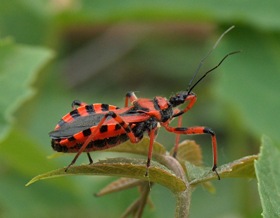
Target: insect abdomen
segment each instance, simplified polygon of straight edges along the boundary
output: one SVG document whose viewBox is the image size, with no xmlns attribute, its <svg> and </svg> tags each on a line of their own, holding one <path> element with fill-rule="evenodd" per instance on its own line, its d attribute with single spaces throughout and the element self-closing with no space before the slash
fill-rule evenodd
<svg viewBox="0 0 280 218">
<path fill-rule="evenodd" d="M 128 140 L 129 139 L 127 135 L 125 134 L 121 134 L 116 136 L 102 139 L 95 140 L 90 142 L 89 143 L 87 147 L 84 151 L 85 152 L 89 152 L 99 150 L 109 149 L 108 148 L 116 146 Z M 79 143 L 80 142 L 76 143 L 75 142 L 70 146 L 66 144 L 64 145 L 60 143 L 61 141 L 61 139 L 52 139 L 51 144 L 53 149 L 58 152 L 70 153 L 74 153 L 79 151 L 79 150 L 83 144 L 83 142 Z"/>
</svg>

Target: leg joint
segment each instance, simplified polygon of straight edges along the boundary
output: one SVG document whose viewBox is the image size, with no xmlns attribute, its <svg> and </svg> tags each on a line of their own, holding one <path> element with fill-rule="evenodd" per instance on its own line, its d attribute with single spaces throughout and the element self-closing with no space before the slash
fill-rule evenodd
<svg viewBox="0 0 280 218">
<path fill-rule="evenodd" d="M 134 95 L 134 92 L 130 91 L 132 92 L 128 92 L 126 95 L 126 97 L 130 97 L 129 98 Z"/>
<path fill-rule="evenodd" d="M 210 134 L 211 136 L 215 136 L 215 132 L 209 128 L 204 128 L 203 131 L 205 134 Z"/>
<path fill-rule="evenodd" d="M 109 111 L 105 116 L 106 118 L 110 116 L 114 118 L 118 117 L 117 116 L 115 112 L 111 111 Z"/>
<path fill-rule="evenodd" d="M 76 107 L 74 106 L 81 106 L 82 102 L 81 104 L 81 101 L 77 100 L 74 100 L 71 105 L 73 109 L 74 108 Z"/>
</svg>

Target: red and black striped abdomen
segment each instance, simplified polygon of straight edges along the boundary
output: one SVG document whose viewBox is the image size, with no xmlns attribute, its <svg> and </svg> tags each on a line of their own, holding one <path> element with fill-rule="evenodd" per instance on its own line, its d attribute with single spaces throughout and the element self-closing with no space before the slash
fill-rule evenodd
<svg viewBox="0 0 280 218">
<path fill-rule="evenodd" d="M 77 152 L 89 135 L 93 132 L 100 121 L 108 111 L 117 111 L 120 109 L 117 107 L 112 105 L 102 104 L 94 104 L 92 105 L 87 105 L 79 107 L 64 116 L 59 122 L 56 126 L 54 131 L 50 132 L 49 134 L 52 139 L 52 146 L 54 150 L 61 152 Z M 120 144 L 128 139 L 124 131 L 118 123 L 108 116 L 108 121 L 103 125 L 101 127 L 87 147 L 86 152 L 96 150 L 101 150 Z M 119 112 L 123 112 L 122 108 Z"/>
<path fill-rule="evenodd" d="M 70 124 L 71 123 L 75 120 L 80 117 L 88 117 L 89 115 L 93 115 L 102 114 L 105 112 L 118 110 L 119 109 L 117 106 L 105 104 L 90 104 L 92 105 L 87 105 L 79 107 L 73 110 L 69 113 L 67 114 L 63 117 L 62 118 L 56 126 L 55 129 L 56 130 L 60 128 L 66 124 Z"/>
</svg>

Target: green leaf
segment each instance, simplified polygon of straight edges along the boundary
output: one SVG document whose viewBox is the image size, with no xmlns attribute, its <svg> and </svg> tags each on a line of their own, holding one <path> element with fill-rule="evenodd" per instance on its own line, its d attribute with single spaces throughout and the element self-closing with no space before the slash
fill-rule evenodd
<svg viewBox="0 0 280 218">
<path fill-rule="evenodd" d="M 107 185 L 103 188 L 97 193 L 96 192 L 95 196 L 101 196 L 115 192 L 116 192 L 127 189 L 142 185 L 143 184 L 147 182 L 142 180 L 130 178 L 121 178 L 114 181 Z"/>
<path fill-rule="evenodd" d="M 175 193 L 181 192 L 186 189 L 186 185 L 181 179 L 176 176 L 165 167 L 155 162 L 151 162 L 151 166 L 149 169 L 149 176 L 145 177 L 146 169 L 146 161 L 137 159 L 127 158 L 110 158 L 112 159 L 103 160 L 98 162 L 91 165 L 73 166 L 69 168 L 67 172 L 65 172 L 65 168 L 63 168 L 45 173 L 46 174 L 39 175 L 33 178 L 27 185 L 29 185 L 39 180 L 48 179 L 62 176 L 73 175 L 92 175 L 115 176 L 126 177 L 140 179 L 147 181 L 152 182 L 158 183 L 168 188 Z"/>
<path fill-rule="evenodd" d="M 181 164 L 184 169 L 187 173 L 188 177 L 191 170 L 187 169 L 186 162 L 191 164 L 191 168 L 193 164 L 193 166 L 202 167 L 203 165 L 203 161 L 201 147 L 195 141 L 191 140 L 183 140 L 179 145 L 178 152 L 176 158 Z M 212 184 L 212 183 L 208 181 L 203 183 L 202 182 L 203 187 L 210 192 L 213 193 L 215 192 L 215 188 Z M 173 153 L 173 148 L 172 151 L 171 153 Z M 196 168 L 199 169 L 201 168 Z"/>
<path fill-rule="evenodd" d="M 45 150 L 41 149 L 42 145 L 38 144 L 34 139 L 26 134 L 22 130 L 13 128 L 5 139 L 1 144 L 0 149 L 0 154 L 1 160 L 3 160 L 11 166 L 16 169 L 20 172 L 30 176 L 35 173 L 40 172 L 40 168 L 49 169 L 55 166 L 55 164 L 49 161 L 46 157 Z"/>
<path fill-rule="evenodd" d="M 41 1 L 42 0 L 36 1 L 25 0 L 23 1 L 15 0 L 5 1 L 1 0 L 1 5 L 0 12 L 1 16 L 0 18 L 1 36 L 3 37 L 12 36 L 17 42 L 35 45 L 45 43 L 48 36 L 51 32 L 52 25 L 50 25 L 51 20 L 50 18 L 55 14 L 50 11 L 49 2 Z"/>
<path fill-rule="evenodd" d="M 268 217 L 280 217 L 280 188 L 279 190 L 280 182 L 280 172 L 279 168 L 280 164 L 280 144 L 276 143 L 266 136 L 262 138 L 262 145 L 259 160 L 255 161 L 257 179 L 258 181 L 258 186 L 262 205 L 263 209 L 263 216 L 267 218 Z"/>
<path fill-rule="evenodd" d="M 255 178 L 254 161 L 259 157 L 256 155 L 250 155 L 252 156 L 247 156 L 227 164 L 225 164 L 217 168 L 217 172 L 218 172 L 221 178 Z M 196 185 L 203 182 L 204 182 L 217 179 L 217 175 L 208 168 L 197 167 L 187 162 L 186 161 L 186 166 L 188 170 L 188 174 L 192 180 L 189 184 Z"/>
<path fill-rule="evenodd" d="M 176 159 L 177 159 L 181 162 L 183 162 L 187 161 L 197 166 L 201 166 L 203 161 L 202 160 L 202 154 L 200 146 L 195 141 L 191 140 L 183 140 L 179 145 L 177 154 Z M 172 155 L 173 153 L 173 148 L 171 152 Z"/>
<path fill-rule="evenodd" d="M 259 155 L 250 155 L 252 156 L 247 156 L 240 159 L 234 161 L 228 164 L 222 165 L 220 171 L 218 172 L 221 172 L 221 176 L 224 178 L 256 178 L 254 166 L 254 161 L 257 160 L 258 156 Z"/>
<path fill-rule="evenodd" d="M 31 88 L 31 85 L 35 78 L 39 70 L 52 56 L 52 52 L 44 48 L 23 46 L 14 44 L 11 40 L 4 40 L 0 42 L 0 79 L 1 83 L 0 90 L 1 95 L 0 98 L 0 140 L 4 138 L 5 134 L 7 134 L 14 119 L 12 115 L 15 111 L 17 109 L 21 106 L 24 101 L 34 95 L 34 89 Z"/>
</svg>

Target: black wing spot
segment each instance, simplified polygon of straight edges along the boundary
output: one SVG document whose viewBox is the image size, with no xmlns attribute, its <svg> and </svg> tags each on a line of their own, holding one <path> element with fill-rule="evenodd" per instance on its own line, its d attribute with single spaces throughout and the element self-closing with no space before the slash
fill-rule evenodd
<svg viewBox="0 0 280 218">
<path fill-rule="evenodd" d="M 72 136 L 68 138 L 68 141 L 72 142 L 70 141 L 75 141 L 76 140 L 74 136 Z"/>
<path fill-rule="evenodd" d="M 121 125 L 120 124 L 116 124 L 115 126 L 115 130 L 117 130 L 121 129 Z"/>
<path fill-rule="evenodd" d="M 101 104 L 101 110 L 104 111 L 108 111 L 109 109 L 109 105 L 107 104 Z"/>
<path fill-rule="evenodd" d="M 90 135 L 91 135 L 91 129 L 89 128 L 90 129 L 86 129 L 82 131 L 83 135 L 86 137 Z"/>
<path fill-rule="evenodd" d="M 94 113 L 95 111 L 93 107 L 93 105 L 86 105 L 85 107 L 86 111 L 90 114 L 90 113 Z"/>
<path fill-rule="evenodd" d="M 99 131 L 101 132 L 99 133 L 104 133 L 108 131 L 108 126 L 107 125 L 103 125 L 101 126 Z"/>
<path fill-rule="evenodd" d="M 76 118 L 80 116 L 80 115 L 77 109 L 76 109 L 72 111 L 71 110 L 70 115 L 73 117 L 71 118 Z"/>
<path fill-rule="evenodd" d="M 68 152 L 68 148 L 66 146 L 62 146 L 59 144 L 59 140 L 53 140 L 55 139 L 51 140 L 51 145 L 54 150 L 58 152 L 66 152 L 64 153 Z"/>
</svg>

